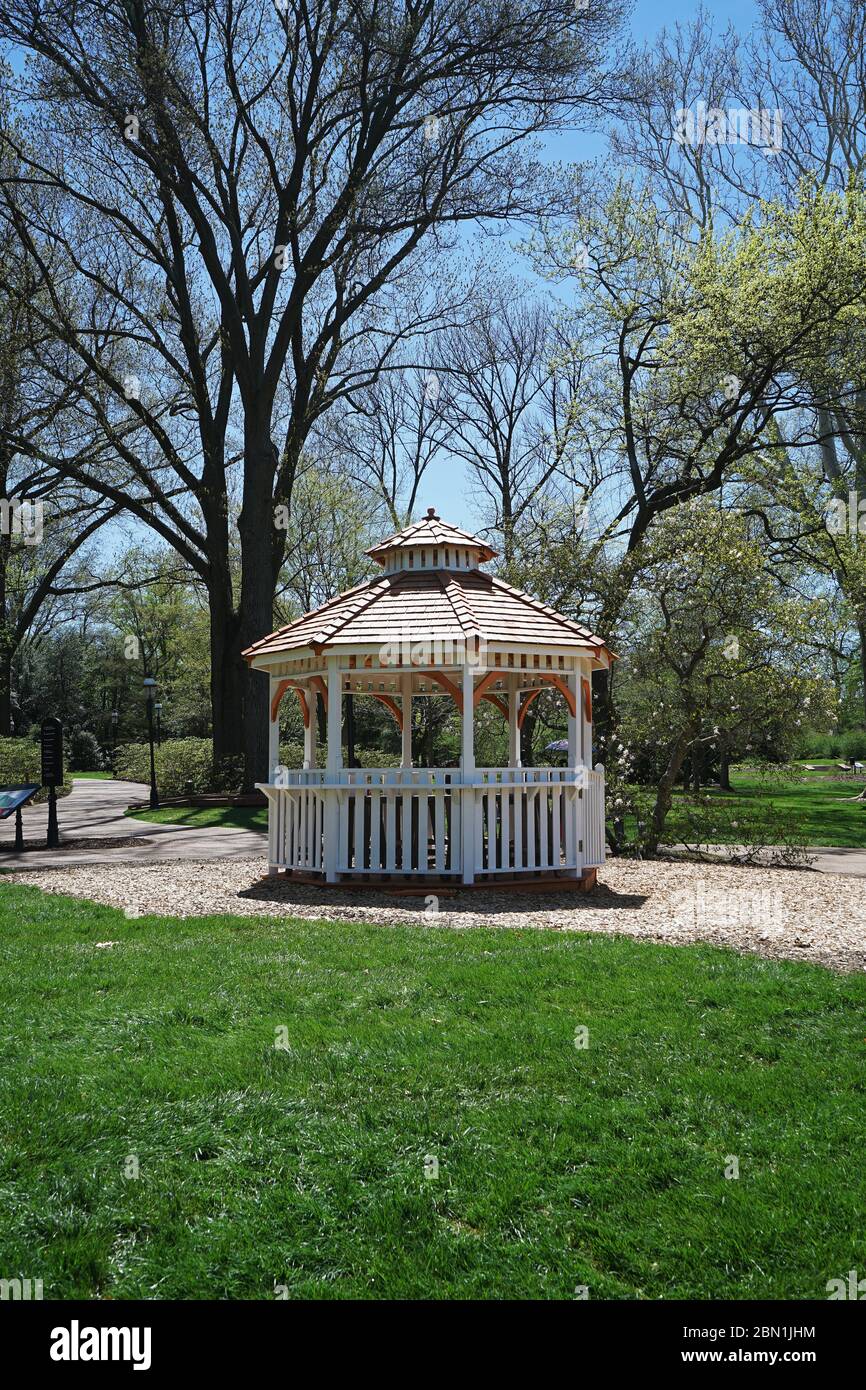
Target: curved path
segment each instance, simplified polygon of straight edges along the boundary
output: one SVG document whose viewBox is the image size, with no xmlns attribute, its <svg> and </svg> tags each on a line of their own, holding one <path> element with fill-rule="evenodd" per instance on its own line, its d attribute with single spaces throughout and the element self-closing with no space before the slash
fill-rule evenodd
<svg viewBox="0 0 866 1390">
<path fill-rule="evenodd" d="M 858 877 L 866 877 L 866 847 L 827 847 L 807 846 L 809 860 L 808 867 L 821 872 Z M 702 847 L 708 864 L 714 860 L 726 860 L 733 849 L 743 852 L 745 847 L 726 845 L 708 845 Z M 676 844 L 672 846 L 660 846 L 660 853 L 674 852 L 678 855 L 690 852 L 689 847 L 683 844 Z M 758 865 L 765 863 L 767 867 L 773 867 L 773 854 L 776 847 L 768 846 L 763 857 L 754 862 Z M 864 838 L 866 838 L 866 814 L 864 814 Z"/>
<path fill-rule="evenodd" d="M 188 828 L 138 820 L 124 814 L 130 803 L 147 799 L 149 788 L 139 783 L 73 777 L 73 791 L 57 803 L 61 842 L 98 839 L 130 841 L 125 845 L 51 851 L 43 849 L 14 854 L 15 817 L 0 822 L 0 869 L 50 868 L 92 863 L 143 863 L 164 860 L 247 859 L 266 855 L 267 837 L 264 832 L 231 828 Z M 45 839 L 47 831 L 47 802 L 22 811 L 24 840 Z"/>
</svg>

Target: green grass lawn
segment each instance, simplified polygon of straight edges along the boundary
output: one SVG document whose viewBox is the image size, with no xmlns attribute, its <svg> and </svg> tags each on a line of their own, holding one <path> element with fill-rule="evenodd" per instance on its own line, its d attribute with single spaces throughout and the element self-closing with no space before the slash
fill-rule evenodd
<svg viewBox="0 0 866 1390">
<path fill-rule="evenodd" d="M 113 774 L 109 771 L 76 771 L 69 774 L 73 779 L 102 780 L 113 780 Z"/>
<path fill-rule="evenodd" d="M 249 918 L 128 920 L 116 911 L 4 882 L 0 892 L 3 1065 L 0 1071 L 0 1276 L 43 1278 L 46 1297 L 267 1298 L 282 1284 L 294 1298 L 569 1298 L 584 1284 L 593 1298 L 826 1298 L 826 1280 L 866 1266 L 862 1137 L 866 1123 L 866 979 L 704 948 L 671 948 L 622 939 L 533 931 L 457 930 Z M 739 1157 L 739 1180 L 723 1177 L 729 1154 Z M 589 1048 L 574 1047 L 579 1027 L 589 1028 Z M 426 1158 L 438 1160 L 438 1178 L 425 1177 Z M 273 1046 L 282 1026 L 287 1050 Z"/>
<path fill-rule="evenodd" d="M 229 827 L 256 830 L 267 832 L 268 824 L 267 807 L 242 807 L 166 807 L 155 810 L 146 810 L 126 813 L 133 818 L 152 822 L 177 825 L 190 828 Z"/>
<path fill-rule="evenodd" d="M 839 781 L 822 779 L 819 774 L 805 774 L 804 782 L 779 782 L 772 785 L 735 771 L 731 773 L 732 792 L 725 792 L 709 787 L 705 793 L 714 801 L 745 808 L 755 803 L 772 806 L 783 813 L 789 825 L 794 826 L 803 843 L 815 846 L 842 846 L 866 848 L 866 803 L 857 803 L 852 800 L 863 788 L 864 781 Z M 665 830 L 665 842 L 669 844 L 684 838 L 687 824 L 680 807 L 682 792 L 678 790 Z M 719 825 L 716 843 L 737 843 L 737 833 Z M 709 832 L 714 829 L 710 819 Z"/>
</svg>

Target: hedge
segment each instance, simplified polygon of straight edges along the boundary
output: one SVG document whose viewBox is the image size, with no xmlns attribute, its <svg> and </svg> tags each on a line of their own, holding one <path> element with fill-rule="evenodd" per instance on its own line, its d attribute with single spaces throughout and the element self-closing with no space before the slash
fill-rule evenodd
<svg viewBox="0 0 866 1390">
<path fill-rule="evenodd" d="M 0 739 L 0 784 L 41 783 L 41 753 L 39 743 L 29 739 L 7 737 Z M 67 768 L 63 788 L 57 788 L 59 796 L 67 794 L 72 790 L 70 774 Z M 34 801 L 38 802 L 47 798 L 47 789 L 36 794 Z"/>
<path fill-rule="evenodd" d="M 211 740 L 188 738 L 165 741 L 155 752 L 158 791 L 165 797 L 178 797 L 187 794 L 191 782 L 193 795 L 208 792 L 235 792 L 240 790 L 242 778 L 240 760 L 233 760 L 219 769 L 214 768 Z M 150 784 L 149 744 L 122 744 L 117 748 L 114 763 L 115 778 Z M 400 757 L 377 749 L 356 749 L 357 762 L 362 766 L 395 767 L 400 766 Z M 303 744 L 290 741 L 280 745 L 280 763 L 291 769 L 299 769 L 303 763 Z"/>
<path fill-rule="evenodd" d="M 212 742 L 208 739 L 187 738 L 164 741 L 155 751 L 156 774 L 159 792 L 166 797 L 181 797 L 191 788 L 194 793 L 213 791 L 237 791 L 241 780 L 239 767 L 225 767 L 219 776 L 214 768 Z M 147 784 L 150 780 L 149 744 L 122 744 L 117 747 L 114 762 L 114 774 L 116 778 Z"/>
<path fill-rule="evenodd" d="M 807 733 L 803 738 L 799 752 L 801 756 L 810 760 L 829 759 L 866 760 L 866 729 L 853 729 L 841 733 L 829 734 Z"/>
</svg>

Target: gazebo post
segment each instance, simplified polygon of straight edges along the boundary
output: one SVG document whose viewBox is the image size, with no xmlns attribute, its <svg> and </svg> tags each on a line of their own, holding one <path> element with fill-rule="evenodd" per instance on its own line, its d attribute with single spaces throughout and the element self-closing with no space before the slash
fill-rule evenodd
<svg viewBox="0 0 866 1390">
<path fill-rule="evenodd" d="M 342 676 L 338 657 L 327 657 L 328 674 L 327 679 L 328 700 L 327 717 L 327 741 L 326 782 L 331 785 L 325 790 L 325 822 L 324 849 L 326 882 L 332 883 L 337 881 L 339 854 L 339 791 L 336 785 L 342 765 Z"/>
<path fill-rule="evenodd" d="M 316 730 L 317 726 L 316 709 L 316 693 L 312 691 L 309 700 L 309 718 L 304 730 L 304 769 L 314 768 L 316 764 Z"/>
<path fill-rule="evenodd" d="M 511 673 L 508 677 L 508 720 L 509 744 L 508 765 L 512 768 L 521 767 L 520 750 L 520 733 L 518 720 L 520 704 L 519 676 Z"/>
<path fill-rule="evenodd" d="M 475 809 L 474 701 L 474 667 L 467 662 L 463 667 L 462 678 L 461 762 L 462 784 L 461 796 L 462 836 L 462 880 L 465 885 L 474 883 Z"/>
<path fill-rule="evenodd" d="M 579 666 L 567 674 L 567 684 L 575 709 L 574 715 L 569 709 L 567 727 L 568 747 L 567 764 L 569 772 L 573 777 L 581 761 L 582 708 L 581 703 L 580 671 Z M 585 814 L 585 803 L 581 801 L 580 790 L 573 785 L 567 792 L 569 812 L 566 834 L 566 850 L 568 854 L 573 853 L 576 866 L 572 873 L 579 879 L 582 875 L 582 855 L 579 847 L 582 836 L 580 830 Z"/>
<path fill-rule="evenodd" d="M 278 679 L 272 676 L 269 679 L 269 721 L 268 744 L 268 780 L 273 783 L 275 779 L 275 770 L 279 765 L 280 704 L 274 712 L 273 703 L 278 691 L 279 683 Z"/>
<path fill-rule="evenodd" d="M 578 766 L 581 760 L 581 741 L 580 737 L 582 720 L 580 678 L 579 670 L 567 674 L 567 685 L 575 704 L 575 714 L 568 713 L 567 733 L 568 741 L 568 768 L 572 770 Z"/>
<path fill-rule="evenodd" d="M 401 768 L 412 768 L 412 675 L 402 675 L 400 679 L 402 713 L 403 725 L 402 729 Z"/>
<path fill-rule="evenodd" d="M 592 767 L 593 763 L 592 730 L 592 719 L 587 717 L 583 696 L 583 689 L 582 680 L 585 679 L 589 683 L 591 700 L 591 669 L 587 663 L 581 663 L 580 674 L 582 679 L 579 683 L 580 693 L 580 709 L 581 727 L 582 761 L 588 767 Z"/>
</svg>

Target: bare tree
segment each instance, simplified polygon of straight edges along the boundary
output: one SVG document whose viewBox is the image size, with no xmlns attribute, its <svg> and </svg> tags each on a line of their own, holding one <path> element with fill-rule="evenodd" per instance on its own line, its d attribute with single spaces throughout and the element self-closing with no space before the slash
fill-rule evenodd
<svg viewBox="0 0 866 1390">
<path fill-rule="evenodd" d="M 433 365 L 436 360 L 433 348 L 428 365 L 406 366 L 384 372 L 364 389 L 353 391 L 343 407 L 330 413 L 323 434 L 323 445 L 332 457 L 337 458 L 357 484 L 367 491 L 393 529 L 398 529 L 412 519 L 421 486 L 430 466 L 447 452 L 453 431 L 446 414 L 447 378 Z"/>
<path fill-rule="evenodd" d="M 25 444 L 25 453 L 52 446 L 59 439 L 81 458 L 81 441 L 73 437 L 77 388 L 74 381 L 57 391 L 50 375 L 41 370 L 40 359 L 50 353 L 63 353 L 63 347 L 46 333 L 33 303 L 40 284 L 21 257 L 14 238 L 0 227 L 0 494 L 0 736 L 12 733 L 12 676 L 14 660 L 22 644 L 44 616 L 53 598 L 81 591 L 68 575 L 68 566 L 79 551 L 117 511 L 117 507 L 51 470 L 27 461 L 17 446 Z M 94 458 L 85 440 L 84 457 Z M 6 153 L 0 144 L 0 169 Z"/>
<path fill-rule="evenodd" d="M 467 325 L 446 335 L 440 371 L 448 389 L 443 412 L 451 427 L 448 449 L 465 464 L 493 527 L 501 535 L 505 568 L 513 563 L 515 531 L 534 504 L 555 480 L 570 479 L 576 442 L 584 443 L 579 407 L 586 361 L 573 350 L 567 326 L 558 321 L 556 306 L 548 299 L 531 299 L 525 288 L 507 280 Z"/>
<path fill-rule="evenodd" d="M 274 591 L 283 561 L 285 530 L 274 525 L 274 509 L 288 506 L 308 432 L 336 401 L 374 376 L 406 326 L 382 322 L 386 300 L 432 233 L 452 243 L 462 224 L 526 217 L 562 204 L 558 185 L 525 149 L 535 134 L 573 122 L 600 100 L 599 62 L 622 11 L 622 0 L 597 0 L 585 9 L 568 0 L 506 0 L 494 6 L 467 6 L 457 0 L 237 0 L 95 0 L 71 8 L 51 0 L 0 2 L 0 36 L 32 59 L 12 94 L 28 138 L 10 121 L 8 133 L 24 172 L 4 178 L 8 217 L 50 296 L 52 324 L 86 368 L 89 417 L 111 443 L 120 465 L 98 473 L 50 460 L 131 511 L 173 545 L 207 587 L 211 612 L 212 694 L 216 756 L 244 753 L 247 784 L 265 771 L 267 714 L 265 683 L 248 673 L 239 651 L 271 626 Z M 235 500 L 241 568 L 233 583 L 230 534 Z"/>
</svg>

